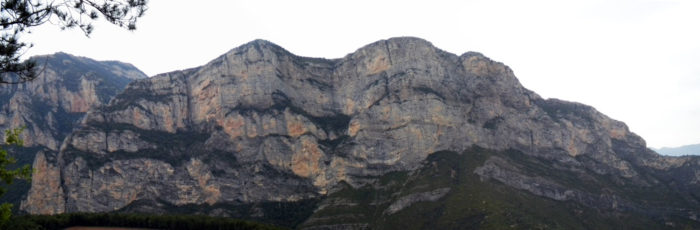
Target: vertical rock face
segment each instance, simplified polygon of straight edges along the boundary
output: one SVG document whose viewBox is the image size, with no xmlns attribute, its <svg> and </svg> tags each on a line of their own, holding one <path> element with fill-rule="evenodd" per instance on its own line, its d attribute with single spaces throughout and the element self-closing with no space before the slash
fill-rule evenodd
<svg viewBox="0 0 700 230">
<path fill-rule="evenodd" d="M 32 57 L 40 67 L 40 73 L 37 79 L 23 84 L 11 85 L 0 85 L 0 129 L 4 130 L 16 127 L 27 127 L 22 136 L 26 147 L 41 146 L 57 151 L 62 141 L 71 131 L 76 121 L 86 113 L 89 108 L 105 104 L 118 93 L 132 80 L 148 77 L 130 64 L 113 61 L 106 61 L 102 62 L 63 53 L 57 53 L 52 55 Z"/>
<path fill-rule="evenodd" d="M 60 173 L 56 160 L 57 153 L 63 140 L 73 129 L 90 108 L 106 104 L 132 80 L 148 77 L 132 65 L 114 61 L 97 61 L 82 57 L 78 57 L 63 53 L 57 53 L 52 55 L 33 57 L 39 67 L 39 76 L 33 81 L 15 85 L 0 85 L 0 130 L 22 127 L 27 128 L 21 133 L 26 148 L 16 148 L 11 151 L 18 160 L 18 164 L 31 164 L 33 159 L 37 172 L 34 176 L 34 183 L 47 185 L 35 191 L 45 191 L 43 200 L 58 202 L 55 206 L 44 202 L 36 206 L 37 210 L 56 210 L 52 212 L 62 212 L 64 204 L 54 198 L 60 193 L 50 193 L 60 188 L 61 184 L 57 179 Z M 19 188 L 13 187 L 9 193 L 26 193 L 27 188 Z M 19 200 L 7 200 L 7 201 L 19 203 Z M 1 132 L 0 136 L 4 139 L 5 132 Z"/>
<path fill-rule="evenodd" d="M 55 159 L 51 160 L 47 160 L 47 154 L 44 152 L 38 152 L 34 161 L 33 168 L 36 172 L 32 178 L 32 183 L 43 186 L 35 186 L 35 188 L 30 190 L 30 192 L 28 196 L 33 198 L 34 205 L 27 207 L 23 206 L 27 212 L 34 213 L 50 214 L 57 213 L 63 213 L 65 210 L 65 204 L 62 196 L 63 192 L 60 177 L 60 171 L 55 163 Z M 49 154 L 49 156 L 55 156 L 55 154 Z"/>
<path fill-rule="evenodd" d="M 236 48 L 203 66 L 134 81 L 106 106 L 90 111 L 82 123 L 65 141 L 54 165 L 59 171 L 53 178 L 61 183 L 60 189 L 52 190 L 60 199 L 48 198 L 46 184 L 35 183 L 23 209 L 33 213 L 92 211 L 110 211 L 134 207 L 144 203 L 152 204 L 147 210 L 166 211 L 157 207 L 190 205 L 247 204 L 266 202 L 290 202 L 320 197 L 333 192 L 341 181 L 356 187 L 372 182 L 372 178 L 390 172 L 416 169 L 430 154 L 443 150 L 462 151 L 475 145 L 494 150 L 517 150 L 535 158 L 555 162 L 562 167 L 581 168 L 636 184 L 650 186 L 659 182 L 638 170 L 683 170 L 695 173 L 693 177 L 674 178 L 687 189 L 698 180 L 698 158 L 664 158 L 647 149 L 643 140 L 629 131 L 624 123 L 610 119 L 589 106 L 552 99 L 545 100 L 520 85 L 510 68 L 478 53 L 469 52 L 459 56 L 440 50 L 428 42 L 417 38 L 392 38 L 367 45 L 341 59 L 330 60 L 298 57 L 269 42 L 257 40 Z M 494 159 L 475 173 L 517 188 L 519 171 L 509 171 L 507 162 Z M 440 196 L 427 194 L 411 200 L 437 200 Z M 52 202 L 50 211 L 43 211 L 38 205 Z M 536 188 L 520 188 L 540 195 Z"/>
</svg>

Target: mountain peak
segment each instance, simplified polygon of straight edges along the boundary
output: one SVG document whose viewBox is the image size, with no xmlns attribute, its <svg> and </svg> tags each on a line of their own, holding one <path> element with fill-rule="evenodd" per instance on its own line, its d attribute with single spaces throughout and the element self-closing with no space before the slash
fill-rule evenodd
<svg viewBox="0 0 700 230">
<path fill-rule="evenodd" d="M 29 59 L 35 60 L 39 66 L 45 64 L 49 65 L 62 66 L 58 69 L 67 69 L 82 68 L 86 69 L 95 68 L 100 69 L 100 73 L 105 77 L 124 77 L 133 80 L 138 79 L 147 78 L 148 76 L 132 64 L 120 61 L 113 60 L 101 61 L 95 60 L 91 58 L 75 55 L 61 51 L 51 54 L 34 56 Z"/>
<path fill-rule="evenodd" d="M 394 37 L 377 41 L 364 46 L 358 49 L 355 53 L 362 53 L 374 49 L 382 49 L 387 50 L 391 49 L 402 50 L 419 49 L 423 49 L 430 50 L 437 49 L 433 44 L 426 40 L 421 38 L 408 36 L 406 37 Z"/>
<path fill-rule="evenodd" d="M 256 39 L 232 49 L 229 53 L 240 54 L 250 51 L 254 50 L 261 53 L 265 50 L 276 52 L 280 52 L 289 54 L 291 53 L 280 46 L 270 41 L 263 39 Z"/>
<path fill-rule="evenodd" d="M 385 40 L 382 40 L 392 43 L 411 44 L 421 44 L 421 45 L 434 47 L 434 45 L 430 42 L 422 38 L 409 36 L 401 36 L 399 37 L 392 37 Z"/>
</svg>

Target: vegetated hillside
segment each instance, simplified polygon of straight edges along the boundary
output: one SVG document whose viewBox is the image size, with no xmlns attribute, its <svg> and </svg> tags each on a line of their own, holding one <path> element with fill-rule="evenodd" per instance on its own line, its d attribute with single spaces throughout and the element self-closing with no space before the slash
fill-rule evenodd
<svg viewBox="0 0 700 230">
<path fill-rule="evenodd" d="M 663 155 L 675 156 L 696 155 L 700 155 L 700 144 L 696 144 L 692 145 L 688 145 L 677 147 L 664 147 L 659 149 L 655 149 L 655 151 Z"/>
<path fill-rule="evenodd" d="M 561 164 L 533 157 L 516 150 L 492 151 L 475 146 L 463 152 L 443 151 L 431 154 L 417 170 L 392 172 L 379 177 L 372 183 L 359 187 L 353 187 L 345 184 L 340 186 L 340 190 L 328 196 L 320 203 L 319 208 L 300 228 L 321 229 L 342 226 L 349 228 L 398 229 L 694 229 L 700 227 L 698 221 L 668 214 L 669 209 L 686 210 L 698 209 L 694 204 L 687 204 L 679 193 L 667 187 L 651 188 L 643 186 L 620 186 L 604 175 L 599 175 L 585 168 L 572 169 L 560 168 Z M 492 177 L 497 176 L 514 177 L 511 181 L 535 188 L 540 183 L 558 182 L 542 194 L 515 189 L 508 182 L 502 183 Z M 585 199 L 584 203 L 569 198 L 574 195 Z M 505 171 L 494 171 L 493 165 L 509 169 Z M 651 208 L 643 203 L 653 203 L 658 206 Z M 613 194 L 624 194 L 619 197 Z"/>
<path fill-rule="evenodd" d="M 586 222 L 583 226 L 614 228 L 629 219 L 657 227 L 697 226 L 700 203 L 700 157 L 662 157 L 646 147 L 644 140 L 628 130 L 625 124 L 605 116 L 589 106 L 553 99 L 544 99 L 523 87 L 509 68 L 478 53 L 450 54 L 418 38 L 394 38 L 369 44 L 342 58 L 333 60 L 299 57 L 268 41 L 256 40 L 234 49 L 203 66 L 135 81 L 107 105 L 89 112 L 82 124 L 65 139 L 60 152 L 38 155 L 33 167 L 41 169 L 22 208 L 29 213 L 110 212 L 191 213 L 252 219 L 289 227 L 338 228 L 404 226 L 396 221 L 409 218 L 410 228 L 427 228 L 432 224 L 449 227 L 462 222 L 464 226 L 503 227 L 505 223 L 521 228 L 548 226 L 565 228 Z"/>
<path fill-rule="evenodd" d="M 17 166 L 33 163 L 35 155 L 39 152 L 57 152 L 63 140 L 73 129 L 90 108 L 106 104 L 130 82 L 135 79 L 148 77 L 135 67 L 129 64 L 113 61 L 97 61 L 64 53 L 31 57 L 37 62 L 39 75 L 35 80 L 21 84 L 0 84 L 0 136 L 4 142 L 4 130 L 20 127 L 26 127 L 21 136 L 25 144 L 25 148 L 8 147 L 10 152 L 18 161 Z M 18 181 L 5 196 L 0 197 L 0 201 L 15 203 L 17 208 L 22 197 L 26 195 L 30 185 L 22 181 Z"/>
</svg>

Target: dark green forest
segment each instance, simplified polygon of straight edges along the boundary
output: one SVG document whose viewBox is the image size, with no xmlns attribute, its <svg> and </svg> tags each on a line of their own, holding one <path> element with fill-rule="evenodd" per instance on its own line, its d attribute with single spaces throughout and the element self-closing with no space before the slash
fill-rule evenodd
<svg viewBox="0 0 700 230">
<path fill-rule="evenodd" d="M 275 226 L 240 220 L 228 218 L 204 216 L 200 215 L 162 215 L 140 214 L 102 213 L 69 213 L 71 214 L 47 215 L 32 215 L 14 216 L 7 228 L 14 230 L 56 230 L 76 226 L 102 226 L 119 227 L 142 228 L 183 230 L 207 229 L 212 230 L 223 230 L 234 229 L 238 230 L 269 229 L 283 229 Z"/>
</svg>

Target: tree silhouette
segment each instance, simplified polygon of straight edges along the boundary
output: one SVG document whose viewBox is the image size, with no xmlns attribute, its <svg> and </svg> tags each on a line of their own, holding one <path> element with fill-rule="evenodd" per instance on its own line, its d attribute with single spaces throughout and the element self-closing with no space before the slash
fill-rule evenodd
<svg viewBox="0 0 700 230">
<path fill-rule="evenodd" d="M 13 183 L 14 179 L 21 179 L 30 180 L 32 171 L 29 165 L 26 165 L 20 168 L 10 170 L 7 167 L 17 162 L 14 158 L 10 156 L 6 150 L 0 148 L 0 181 L 5 185 L 9 185 Z M 6 130 L 6 138 L 5 143 L 8 145 L 13 145 L 22 146 L 23 142 L 18 135 L 22 132 L 23 128 L 17 128 L 10 130 Z M 12 204 L 6 203 L 0 204 L 0 229 L 4 229 L 8 222 L 11 216 L 11 212 Z M 4 186 L 0 186 L 0 197 L 7 191 Z"/>
<path fill-rule="evenodd" d="M 21 62 L 20 58 L 31 45 L 21 41 L 19 36 L 25 33 L 30 33 L 32 28 L 49 22 L 63 29 L 80 28 L 88 37 L 94 28 L 92 23 L 102 17 L 109 22 L 120 27 L 132 30 L 136 28 L 137 19 L 141 17 L 147 9 L 147 0 L 1 0 L 0 25 L 2 29 L 2 35 L 0 35 L 0 84 L 17 84 L 32 80 L 37 77 L 36 63 L 32 60 Z"/>
</svg>

